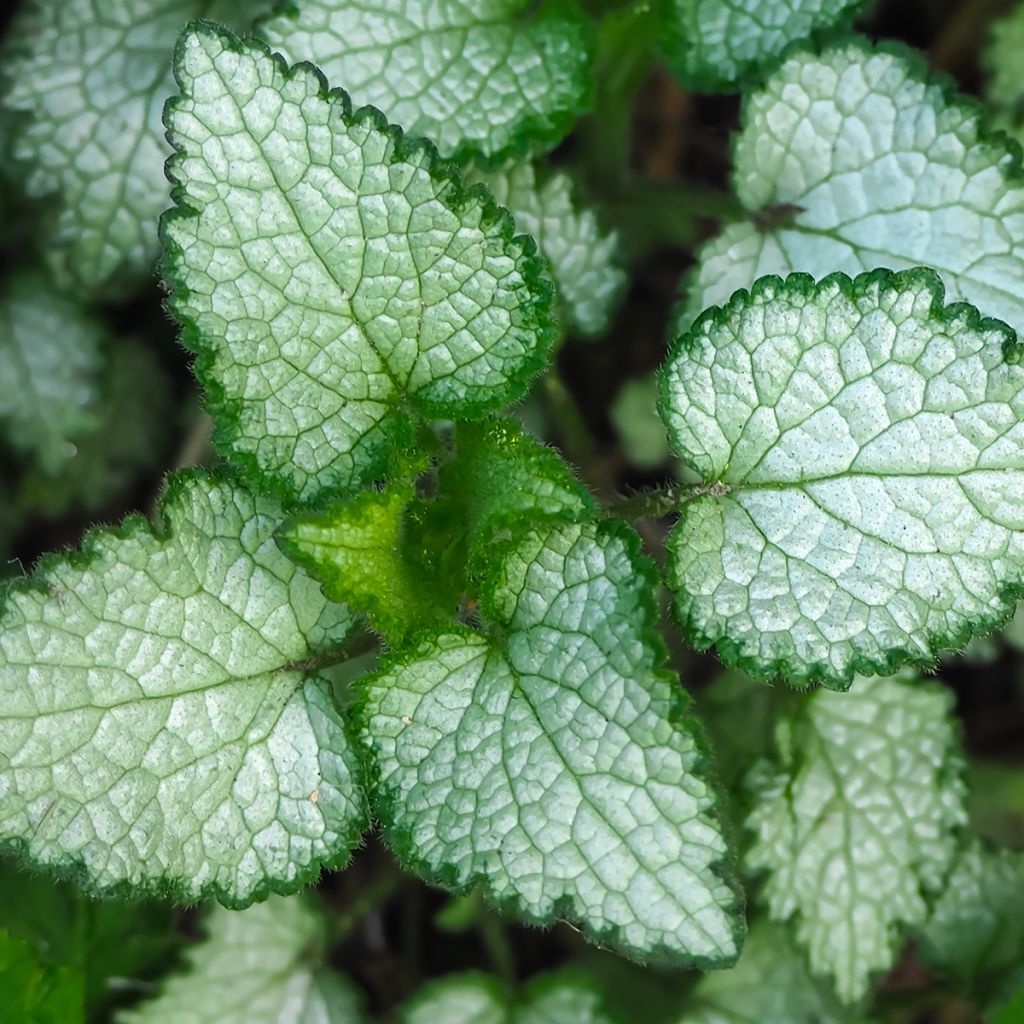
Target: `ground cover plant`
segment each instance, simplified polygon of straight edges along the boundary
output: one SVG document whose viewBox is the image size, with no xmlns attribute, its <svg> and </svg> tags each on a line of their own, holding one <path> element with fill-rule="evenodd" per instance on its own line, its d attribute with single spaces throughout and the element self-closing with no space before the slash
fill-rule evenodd
<svg viewBox="0 0 1024 1024">
<path fill-rule="evenodd" d="M 1024 1021 L 1024 628 L 1015 611 L 1024 586 L 1024 179 L 1022 164 L 1024 7 L 992 0 L 544 2 L 25 0 L 6 13 L 1 41 L 0 543 L 6 555 L 0 638 L 0 1022 L 367 1024 L 686 1024 Z"/>
</svg>

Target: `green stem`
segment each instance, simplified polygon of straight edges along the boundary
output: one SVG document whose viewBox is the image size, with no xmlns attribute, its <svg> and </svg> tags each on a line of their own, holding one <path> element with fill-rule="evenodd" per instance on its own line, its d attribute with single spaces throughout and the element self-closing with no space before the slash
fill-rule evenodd
<svg viewBox="0 0 1024 1024">
<path fill-rule="evenodd" d="M 514 991 L 517 981 L 517 972 L 512 949 L 503 921 L 495 914 L 483 907 L 478 920 L 478 929 L 491 961 L 496 975 L 508 992 Z"/>
</svg>

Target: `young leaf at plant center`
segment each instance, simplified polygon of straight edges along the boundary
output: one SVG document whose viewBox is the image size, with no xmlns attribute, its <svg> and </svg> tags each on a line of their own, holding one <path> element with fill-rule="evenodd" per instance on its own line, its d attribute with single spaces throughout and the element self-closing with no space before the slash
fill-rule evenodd
<svg viewBox="0 0 1024 1024">
<path fill-rule="evenodd" d="M 430 513 L 428 504 L 415 500 L 413 486 L 397 483 L 380 492 L 371 490 L 321 512 L 303 513 L 288 520 L 278 535 L 283 550 L 321 582 L 332 599 L 347 603 L 353 610 L 366 611 L 374 628 L 394 645 L 410 634 L 452 617 L 458 608 L 461 579 L 444 570 L 445 550 L 425 542 L 416 520 Z M 441 543 L 456 544 L 459 537 L 447 537 Z"/>
<path fill-rule="evenodd" d="M 41 962 L 28 944 L 13 938 L 0 929 L 0 1024 L 82 1024 L 84 1020 L 83 983 L 80 975 L 66 968 L 48 966 Z"/>
<path fill-rule="evenodd" d="M 927 899 L 940 893 L 958 852 L 957 830 L 966 823 L 965 792 L 951 692 L 938 685 L 896 677 L 859 679 L 848 694 L 819 690 L 805 697 L 802 712 L 778 722 L 774 763 L 759 762 L 748 779 L 756 805 L 747 822 L 757 838 L 746 859 L 750 870 L 768 872 L 762 891 L 775 921 L 794 919 L 797 938 L 808 951 L 813 972 L 833 975 L 839 998 L 849 1004 L 866 994 L 872 973 L 891 968 L 899 951 L 899 928 L 923 925 L 928 915 Z"/>
<path fill-rule="evenodd" d="M 984 848 L 980 842 L 974 842 L 961 852 L 942 894 L 920 935 L 918 947 L 921 958 L 936 971 L 954 976 L 969 986 L 974 994 L 989 998 L 997 991 L 1003 975 L 1024 963 L 1024 854 Z"/>
<path fill-rule="evenodd" d="M 90 296 L 97 289 L 122 294 L 143 283 L 158 254 L 157 221 L 168 200 L 163 168 L 169 152 L 161 122 L 164 100 L 174 90 L 169 61 L 177 35 L 191 16 L 237 19 L 240 26 L 261 11 L 264 3 L 187 0 L 27 0 L 16 15 L 2 50 L 8 87 L 1 104 L 21 116 L 16 123 L 14 153 L 25 169 L 27 191 L 34 197 L 60 194 L 60 214 L 49 245 L 55 254 L 52 266 Z"/>
<path fill-rule="evenodd" d="M 403 1006 L 398 1015 L 398 1024 L 525 1024 L 629 1024 L 630 1018 L 608 1002 L 600 979 L 581 969 L 565 968 L 536 976 L 518 992 L 509 996 L 495 978 L 476 972 L 450 975 L 428 983 Z M 644 992 L 634 993 L 635 999 L 642 1002 Z"/>
<path fill-rule="evenodd" d="M 662 374 L 661 410 L 674 448 L 704 481 L 690 490 L 669 543 L 668 579 L 680 619 L 699 648 L 715 645 L 724 660 L 756 675 L 845 687 L 856 672 L 888 672 L 905 663 L 930 664 L 941 649 L 955 648 L 1004 621 L 1014 608 L 1011 592 L 1024 584 L 1024 374 L 1014 333 L 963 304 L 943 307 L 943 289 L 934 274 L 921 270 L 893 274 L 880 270 L 854 280 L 836 274 L 817 284 L 804 275 L 763 279 L 719 309 L 712 309 L 674 345 Z"/>
<path fill-rule="evenodd" d="M 698 91 L 729 90 L 782 52 L 790 44 L 827 30 L 848 26 L 868 4 L 867 0 L 745 0 L 669 0 L 664 15 L 664 36 L 662 47 L 671 68 L 683 84 Z"/>
<path fill-rule="evenodd" d="M 100 417 L 99 396 L 105 334 L 103 327 L 74 302 L 54 292 L 41 274 L 24 273 L 5 282 L 0 289 L 0 423 L 5 439 L 16 452 L 35 461 L 47 475 L 58 476 L 75 454 L 75 443 L 96 429 Z"/>
<path fill-rule="evenodd" d="M 953 92 L 947 79 L 930 78 L 921 56 L 891 44 L 877 46 L 853 39 L 823 51 L 794 52 L 770 77 L 761 91 L 747 96 L 734 149 L 734 187 L 741 202 L 751 213 L 751 220 L 728 226 L 700 250 L 696 270 L 685 282 L 679 329 L 684 330 L 702 310 L 720 304 L 764 275 L 806 271 L 817 278 L 837 270 L 852 275 L 879 267 L 897 270 L 923 265 L 938 271 L 951 299 L 963 299 L 1024 332 L 1024 185 L 1018 151 L 1002 136 L 985 134 L 979 106 Z"/>
<path fill-rule="evenodd" d="M 478 190 L 468 191 L 426 144 L 406 141 L 371 109 L 352 113 L 346 96 L 326 92 L 321 77 L 307 65 L 289 69 L 260 44 L 244 43 L 203 23 L 187 31 L 178 48 L 175 71 L 183 94 L 167 107 L 169 135 L 177 151 L 168 166 L 178 206 L 163 222 L 172 309 L 185 326 L 185 342 L 198 353 L 197 370 L 218 425 L 218 447 L 259 484 L 306 501 L 332 490 L 355 490 L 391 470 L 396 451 L 412 446 L 412 416 L 475 418 L 518 398 L 545 362 L 554 336 L 551 286 L 529 240 L 512 238 L 512 221 Z"/>
<path fill-rule="evenodd" d="M 707 975 L 698 982 L 684 1000 L 684 1009 L 674 1024 L 827 1024 L 854 1024 L 854 1020 L 836 1001 L 827 984 L 812 977 L 803 956 L 792 945 L 783 929 L 763 919 L 752 925 L 739 962 L 730 970 Z M 863 1018 L 858 1018 L 856 1024 L 868 1024 Z"/>
<path fill-rule="evenodd" d="M 566 917 L 593 938 L 639 959 L 718 966 L 730 964 L 739 952 L 740 900 L 727 872 L 728 849 L 717 819 L 717 798 L 705 776 L 706 758 L 699 726 L 688 716 L 687 697 L 665 668 L 653 596 L 657 578 L 634 533 L 617 521 L 578 525 L 555 520 L 519 529 L 517 537 L 497 546 L 479 592 L 481 631 L 452 628 L 384 658 L 382 670 L 362 682 L 361 734 L 376 774 L 376 808 L 387 838 L 401 859 L 438 883 L 462 892 L 478 883 L 490 900 L 540 924 Z"/>
<path fill-rule="evenodd" d="M 338 651 L 353 627 L 349 610 L 325 601 L 317 584 L 279 553 L 272 536 L 282 514 L 276 503 L 199 472 L 172 477 L 161 511 L 164 528 L 159 534 L 136 517 L 114 530 L 89 533 L 80 553 L 45 559 L 34 577 L 11 585 L 0 622 L 0 840 L 37 864 L 77 870 L 91 890 L 164 890 L 189 903 L 209 894 L 240 906 L 275 890 L 291 890 L 316 876 L 322 866 L 344 862 L 367 823 L 357 761 L 325 680 L 315 670 L 318 659 L 343 660 Z"/>
<path fill-rule="evenodd" d="M 467 181 L 483 183 L 500 203 L 512 213 L 518 231 L 531 235 L 549 264 L 566 321 L 579 335 L 590 336 L 601 334 L 607 327 L 610 316 L 627 283 L 627 275 L 617 261 L 618 240 L 615 233 L 602 231 L 595 209 L 577 209 L 574 201 L 572 180 L 565 173 L 557 173 L 538 183 L 535 165 L 528 159 L 488 172 L 474 169 L 467 174 Z"/>
<path fill-rule="evenodd" d="M 469 574 L 475 578 L 485 573 L 493 558 L 494 542 L 501 536 L 520 529 L 527 523 L 553 517 L 578 521 L 591 518 L 598 512 L 596 502 L 558 453 L 535 439 L 513 419 L 494 419 L 478 424 L 458 424 L 455 434 L 456 457 L 440 469 L 439 482 L 441 496 L 462 519 L 461 534 L 467 539 Z"/>
<path fill-rule="evenodd" d="M 419 630 L 455 622 L 464 602 L 473 600 L 473 581 L 486 567 L 497 534 L 532 518 L 562 515 L 574 519 L 591 516 L 595 504 L 557 453 L 528 436 L 514 420 L 504 419 L 457 425 L 453 439 L 454 454 L 437 474 L 437 493 L 429 499 L 415 496 L 412 484 L 394 483 L 381 492 L 368 492 L 326 509 L 293 515 L 279 531 L 279 541 L 287 554 L 320 580 L 330 598 L 367 613 L 374 628 L 394 647 Z"/>
<path fill-rule="evenodd" d="M 118 1016 L 117 1024 L 282 1024 L 365 1024 L 361 998 L 348 979 L 326 966 L 326 932 L 322 916 L 305 896 L 275 897 L 240 912 L 218 907 L 212 909 L 206 923 L 206 938 L 187 952 L 188 970 L 171 978 L 156 998 Z"/>
<path fill-rule="evenodd" d="M 444 157 L 460 162 L 477 156 L 497 161 L 556 144 L 591 103 L 592 26 L 571 1 L 534 5 L 525 0 L 492 0 L 426 5 L 410 0 L 370 0 L 357 6 L 326 0 L 296 0 L 257 27 L 261 37 L 290 61 L 311 61 L 350 93 L 355 106 L 372 105 L 408 132 L 429 138 Z"/>
<path fill-rule="evenodd" d="M 68 968 L 83 979 L 87 1020 L 109 1020 L 109 1002 L 118 995 L 112 981 L 130 979 L 136 983 L 168 968 L 181 938 L 174 928 L 175 911 L 164 902 L 146 901 L 96 900 L 82 894 L 73 884 L 30 874 L 7 863 L 0 863 L 0 929 L 7 929 L 13 938 L 29 943 L 40 958 L 52 965 Z"/>
</svg>

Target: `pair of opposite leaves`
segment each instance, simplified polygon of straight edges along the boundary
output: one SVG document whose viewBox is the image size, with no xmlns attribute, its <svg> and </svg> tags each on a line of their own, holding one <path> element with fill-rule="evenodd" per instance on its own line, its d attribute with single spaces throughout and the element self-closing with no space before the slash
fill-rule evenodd
<svg viewBox="0 0 1024 1024">
<path fill-rule="evenodd" d="M 177 308 L 201 354 L 201 374 L 228 414 L 232 454 L 260 480 L 305 496 L 346 479 L 352 485 L 385 468 L 390 450 L 411 428 L 410 408 L 425 415 L 476 415 L 516 394 L 545 355 L 547 289 L 529 253 L 494 207 L 437 171 L 424 148 L 401 148 L 373 117 L 352 117 L 307 69 L 289 73 L 266 53 L 203 30 L 187 36 L 178 61 L 183 97 L 171 111 L 181 212 L 166 223 Z M 287 887 L 344 853 L 362 810 L 351 751 L 323 680 L 307 679 L 309 658 L 343 640 L 348 618 L 269 545 L 276 514 L 230 484 L 185 482 L 175 486 L 193 555 L 135 525 L 91 540 L 91 567 L 56 561 L 43 568 L 48 593 L 14 592 L 2 645 L 15 702 L 2 730 L 9 767 L 3 831 L 22 838 L 38 861 L 84 861 L 100 887 L 161 878 L 188 895 L 212 890 L 241 903 L 273 886 Z M 638 955 L 676 954 L 712 963 L 734 954 L 733 895 L 715 871 L 723 851 L 693 734 L 671 710 L 681 698 L 661 673 L 648 602 L 653 582 L 637 564 L 634 543 L 610 526 L 538 522 L 488 569 L 489 613 L 505 634 L 499 647 L 477 634 L 441 633 L 387 667 L 369 738 L 409 858 L 456 885 L 483 877 L 494 896 L 541 920 L 566 911 Z M 1003 358 L 1004 331 L 962 308 L 943 311 L 932 278 L 881 274 L 857 281 L 767 283 L 704 320 L 666 370 L 666 415 L 677 441 L 697 427 L 708 484 L 684 510 L 694 542 L 676 545 L 673 575 L 734 613 L 736 574 L 752 596 L 790 578 L 760 571 L 765 550 L 795 561 L 741 499 L 810 493 L 808 478 L 750 480 L 751 468 L 794 460 L 838 414 L 859 446 L 873 442 L 843 391 L 860 382 L 893 423 L 918 431 L 937 413 L 958 424 L 988 504 L 976 511 L 992 593 L 978 606 L 946 608 L 947 622 L 982 621 L 996 609 L 1017 542 L 999 499 L 1017 471 L 996 461 L 1015 436 L 1005 422 L 1016 395 L 1017 369 Z M 449 752 L 424 784 L 417 772 L 431 743 L 452 736 L 444 701 L 396 683 L 409 664 L 462 700 L 472 742 L 488 740 L 495 776 L 453 786 Z M 588 826 L 564 837 L 550 826 L 537 779 L 505 769 L 509 746 L 561 765 L 560 820 Z M 891 623 L 869 620 L 835 662 L 772 654 L 763 665 L 848 679 L 865 635 L 891 656 Z M 807 376 L 805 406 L 767 432 L 762 396 L 788 376 Z M 904 585 L 935 576 L 955 555 L 944 549 L 902 573 Z M 524 677 L 560 693 L 546 722 L 531 701 Z M 822 551 L 844 550 L 828 521 L 812 533 Z M 313 386 L 334 395 L 331 420 L 307 398 Z M 650 820 L 619 820 L 619 808 L 639 805 Z M 491 818 L 475 813 L 478 793 L 489 786 Z M 845 542 L 856 547 L 872 534 L 855 526 Z M 110 745 L 127 728 L 138 749 Z M 962 390 L 981 368 L 982 394 Z M 809 482 L 830 483 L 852 463 Z M 583 692 L 601 676 L 606 696 Z M 750 604 L 756 642 L 762 609 Z M 718 393 L 736 403 L 717 416 Z M 725 523 L 744 543 L 724 543 Z M 69 605 L 82 615 L 69 631 Z"/>
</svg>

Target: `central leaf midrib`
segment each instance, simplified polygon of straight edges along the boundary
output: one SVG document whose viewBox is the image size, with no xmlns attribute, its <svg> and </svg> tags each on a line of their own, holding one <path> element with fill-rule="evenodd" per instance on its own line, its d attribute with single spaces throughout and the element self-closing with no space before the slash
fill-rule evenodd
<svg viewBox="0 0 1024 1024">
<path fill-rule="evenodd" d="M 303 227 L 295 204 L 288 190 L 283 187 L 260 142 L 257 147 L 265 167 L 288 207 L 297 233 L 305 241 L 307 250 L 313 255 L 337 290 L 338 296 L 344 304 L 351 322 L 358 328 L 362 337 L 379 361 L 400 403 L 406 392 L 395 376 L 392 368 L 373 340 L 367 326 L 356 314 L 351 300 L 332 268 L 314 244 Z M 221 76 L 225 91 L 231 98 L 242 122 L 246 124 L 244 115 L 228 85 Z M 333 103 L 319 95 L 320 100 L 332 108 Z M 365 256 L 366 239 L 364 234 L 361 258 Z M 362 282 L 363 276 L 361 267 L 358 279 Z M 255 138 L 250 128 L 246 125 L 251 137 Z M 359 205 L 357 192 L 356 208 L 358 212 Z M 338 212 L 332 208 L 332 215 Z M 347 128 L 349 124 L 343 120 Z M 311 161 L 307 166 L 313 166 Z"/>
</svg>

